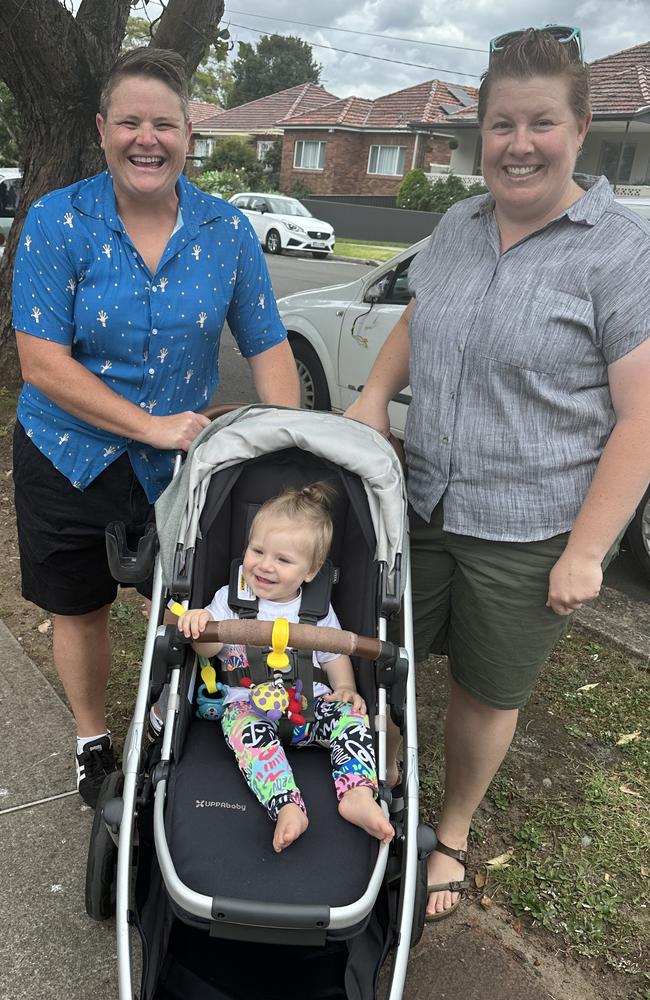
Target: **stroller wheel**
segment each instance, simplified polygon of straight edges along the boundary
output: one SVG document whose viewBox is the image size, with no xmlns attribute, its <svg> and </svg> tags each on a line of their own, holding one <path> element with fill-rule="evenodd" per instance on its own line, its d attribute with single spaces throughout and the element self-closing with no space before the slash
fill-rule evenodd
<svg viewBox="0 0 650 1000">
<path fill-rule="evenodd" d="M 123 789 L 124 777 L 121 771 L 114 771 L 107 776 L 100 791 L 92 827 L 87 863 L 85 893 L 85 906 L 87 914 L 93 919 L 100 921 L 108 919 L 115 911 L 117 847 L 103 819 L 103 807 L 108 801 L 121 795 Z"/>
</svg>

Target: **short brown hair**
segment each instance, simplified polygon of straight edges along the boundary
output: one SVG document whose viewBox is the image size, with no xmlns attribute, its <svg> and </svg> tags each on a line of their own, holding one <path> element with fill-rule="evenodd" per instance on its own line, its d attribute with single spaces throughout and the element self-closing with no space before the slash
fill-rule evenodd
<svg viewBox="0 0 650 1000">
<path fill-rule="evenodd" d="M 187 121 L 189 114 L 189 94 L 186 62 L 180 54 L 172 50 L 144 47 L 140 47 L 121 54 L 111 68 L 104 82 L 100 97 L 100 114 L 106 120 L 112 93 L 115 87 L 125 76 L 140 76 L 153 78 L 162 81 L 179 97 L 184 117 Z"/>
<path fill-rule="evenodd" d="M 289 489 L 265 502 L 256 513 L 250 528 L 249 538 L 259 520 L 268 516 L 285 517 L 293 521 L 303 522 L 313 535 L 313 549 L 310 572 L 314 573 L 318 571 L 326 559 L 330 549 L 333 535 L 333 526 L 330 514 L 330 504 L 336 492 L 333 486 L 326 482 L 318 482 L 306 486 L 301 489 Z"/>
<path fill-rule="evenodd" d="M 590 115 L 590 88 L 588 67 L 573 56 L 572 46 L 562 43 L 547 30 L 531 28 L 514 35 L 499 51 L 491 53 L 489 68 L 483 75 L 479 90 L 478 111 L 478 124 L 482 125 L 486 114 L 491 83 L 497 80 L 507 78 L 524 79 L 536 76 L 558 76 L 566 79 L 569 92 L 569 103 L 577 121 L 583 121 Z"/>
</svg>

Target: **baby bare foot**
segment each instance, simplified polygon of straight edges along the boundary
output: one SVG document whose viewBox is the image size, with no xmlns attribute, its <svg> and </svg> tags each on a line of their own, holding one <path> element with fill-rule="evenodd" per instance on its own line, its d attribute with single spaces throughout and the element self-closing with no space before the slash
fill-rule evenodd
<svg viewBox="0 0 650 1000">
<path fill-rule="evenodd" d="M 340 815 L 349 822 L 363 829 L 370 835 L 388 844 L 394 836 L 394 829 L 384 814 L 379 804 L 374 798 L 372 789 L 367 786 L 358 786 L 347 791 L 340 800 L 338 808 Z"/>
<path fill-rule="evenodd" d="M 298 805 L 290 803 L 280 809 L 277 818 L 273 840 L 273 848 L 278 854 L 290 845 L 307 829 L 308 819 Z"/>
</svg>

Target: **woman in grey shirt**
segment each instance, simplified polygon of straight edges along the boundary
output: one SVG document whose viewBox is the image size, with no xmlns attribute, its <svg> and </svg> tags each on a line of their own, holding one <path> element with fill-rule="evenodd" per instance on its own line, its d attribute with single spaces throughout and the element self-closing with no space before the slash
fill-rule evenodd
<svg viewBox="0 0 650 1000">
<path fill-rule="evenodd" d="M 512 32 L 491 41 L 489 68 L 481 83 L 478 112 L 483 144 L 483 172 L 490 194 L 457 203 L 443 218 L 410 270 L 412 301 L 386 341 L 358 401 L 347 415 L 388 433 L 387 403 L 410 381 L 413 393 L 406 433 L 417 659 L 441 652 L 449 657 L 450 695 L 445 726 L 446 781 L 436 849 L 429 858 L 428 919 L 440 919 L 455 910 L 463 888 L 469 823 L 510 745 L 519 713 L 543 664 L 573 611 L 600 592 L 603 570 L 650 480 L 650 226 L 616 203 L 605 177 L 585 188 L 573 179 L 574 166 L 591 122 L 588 71 L 583 62 L 579 29 L 550 26 Z M 398 780 L 394 757 L 388 776 Z"/>
</svg>

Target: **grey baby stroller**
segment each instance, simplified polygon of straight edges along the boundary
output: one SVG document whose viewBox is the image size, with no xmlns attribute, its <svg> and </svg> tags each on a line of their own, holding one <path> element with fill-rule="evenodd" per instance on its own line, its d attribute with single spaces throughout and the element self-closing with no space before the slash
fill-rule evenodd
<svg viewBox="0 0 650 1000">
<path fill-rule="evenodd" d="M 390 445 L 370 428 L 330 414 L 251 405 L 220 416 L 203 431 L 155 508 L 159 550 L 155 563 L 153 604 L 134 716 L 125 745 L 122 772 L 107 778 L 98 803 L 89 855 L 86 901 L 89 914 L 101 920 L 116 908 L 120 1000 L 291 1000 L 375 1000 L 381 967 L 392 951 L 391 973 L 382 978 L 390 1000 L 402 997 L 410 946 L 421 937 L 426 903 L 426 858 L 436 839 L 418 819 L 418 768 L 405 491 L 400 463 Z M 315 634 L 320 605 L 331 600 L 344 632 L 336 634 L 352 657 L 358 687 L 368 706 L 375 740 L 381 800 L 397 831 L 388 847 L 340 818 L 332 789 L 327 752 L 286 751 L 310 810 L 308 832 L 281 854 L 273 853 L 268 822 L 243 780 L 217 724 L 196 714 L 201 677 L 195 653 L 173 625 L 160 625 L 168 599 L 194 607 L 206 605 L 215 591 L 228 582 L 233 562 L 241 558 L 252 513 L 267 499 L 286 488 L 324 479 L 335 485 L 333 546 L 304 619 L 290 630 L 290 647 L 329 649 Z M 268 648 L 273 624 L 246 618 L 209 625 L 204 637 Z M 389 713 L 402 730 L 404 743 L 401 802 L 386 787 L 386 721 Z M 110 540 L 116 576 L 144 576 L 151 552 L 128 553 L 117 528 Z M 151 750 L 143 738 L 148 710 L 165 685 L 168 692 L 163 737 Z M 403 646 L 386 642 L 387 620 L 403 604 Z M 133 929 L 138 931 L 143 953 L 140 987 L 133 986 Z"/>
</svg>

